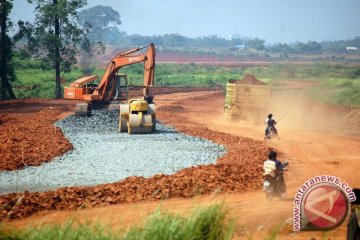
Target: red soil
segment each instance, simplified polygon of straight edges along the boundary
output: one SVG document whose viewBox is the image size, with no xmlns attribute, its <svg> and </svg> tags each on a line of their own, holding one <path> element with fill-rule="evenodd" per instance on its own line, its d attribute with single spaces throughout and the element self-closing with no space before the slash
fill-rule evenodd
<svg viewBox="0 0 360 240">
<path fill-rule="evenodd" d="M 162 122 L 175 126 L 177 130 L 189 135 L 201 137 L 227 146 L 227 154 L 218 160 L 216 164 L 189 168 L 172 175 L 157 175 L 146 179 L 142 177 L 131 177 L 117 183 L 100 185 L 93 187 L 69 187 L 45 192 L 18 194 L 8 194 L 0 197 L 0 203 L 3 207 L 0 213 L 0 219 L 16 219 L 26 217 L 40 211 L 47 210 L 71 210 L 93 206 L 102 206 L 111 204 L 126 203 L 147 200 L 154 200 L 178 197 L 191 197 L 195 195 L 216 192 L 240 192 L 252 189 L 258 189 L 261 185 L 261 171 L 263 159 L 269 149 L 264 142 L 217 132 L 190 121 L 179 121 L 176 108 L 172 111 L 159 108 L 158 117 Z M 16 128 L 12 125 L 5 125 L 4 138 L 11 139 L 16 139 L 12 144 L 14 156 L 18 156 L 22 145 L 27 154 L 31 151 L 31 163 L 38 164 L 51 159 L 53 155 L 59 155 L 70 149 L 60 130 L 55 131 L 52 123 L 60 112 L 44 110 L 17 124 Z M 6 154 L 7 166 L 17 166 L 19 160 L 15 161 Z M 193 100 L 202 100 L 213 96 L 209 96 L 194 98 Z M 34 148 L 31 143 L 37 143 L 38 147 Z M 47 134 L 52 131 L 55 134 Z M 53 137 L 43 138 L 50 135 Z"/>
<path fill-rule="evenodd" d="M 1 148 L 0 157 L 0 170 L 13 170 L 20 169 L 27 166 L 37 166 L 49 161 L 56 156 L 63 154 L 72 149 L 72 145 L 65 139 L 61 130 L 53 125 L 53 122 L 57 120 L 57 115 L 61 114 L 59 110 L 45 109 L 26 117 L 18 117 L 15 115 L 0 114 L 0 144 Z"/>
</svg>

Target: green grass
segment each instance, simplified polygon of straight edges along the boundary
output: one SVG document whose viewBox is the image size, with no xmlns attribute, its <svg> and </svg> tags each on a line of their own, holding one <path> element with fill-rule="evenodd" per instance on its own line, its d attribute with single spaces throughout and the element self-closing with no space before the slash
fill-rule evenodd
<svg viewBox="0 0 360 240">
<path fill-rule="evenodd" d="M 167 239 L 208 239 L 231 239 L 233 231 L 233 224 L 226 222 L 226 212 L 222 205 L 215 205 L 194 211 L 190 217 L 186 218 L 178 215 L 164 214 L 158 211 L 151 215 L 144 225 L 145 226 L 131 228 L 129 232 L 125 235 L 124 239 L 129 240 L 152 239 L 164 240 Z"/>
<path fill-rule="evenodd" d="M 62 225 L 45 226 L 39 229 L 30 228 L 26 230 L 19 232 L 6 230 L 0 231 L 0 239 L 7 240 L 42 240 L 59 240 L 63 239 L 74 240 L 83 240 L 87 239 L 102 240 L 112 240 L 118 239 L 111 231 L 99 225 L 93 226 L 86 224 L 81 224 L 76 226 L 72 221 L 70 221 Z"/>
<path fill-rule="evenodd" d="M 13 84 L 14 91 L 17 98 L 51 98 L 54 96 L 55 88 L 55 75 L 53 71 L 48 70 L 28 68 L 28 69 L 15 69 L 17 80 Z M 75 80 L 83 75 L 81 71 L 77 70 L 73 70 L 72 72 L 64 74 L 63 73 L 61 77 L 65 79 L 70 83 L 70 82 Z"/>
<path fill-rule="evenodd" d="M 171 214 L 160 209 L 149 215 L 146 220 L 138 225 L 128 228 L 124 226 L 106 226 L 99 224 L 92 224 L 91 222 L 77 223 L 73 220 L 67 222 L 61 225 L 47 225 L 36 227 L 32 227 L 19 231 L 12 230 L 5 227 L 4 223 L 0 224 L 0 240 L 61 240 L 63 239 L 70 240 L 164 240 L 226 240 L 241 236 L 243 239 L 258 239 L 255 232 L 240 233 L 240 235 L 234 235 L 235 223 L 234 219 L 229 219 L 228 214 L 228 210 L 225 209 L 223 204 L 216 204 L 195 209 L 188 216 L 183 216 L 176 214 Z M 268 231 L 266 236 L 264 236 L 263 240 L 276 240 L 281 236 L 294 237 L 292 230 L 292 223 L 287 221 L 278 224 Z M 336 238 L 337 233 L 333 232 L 323 232 L 321 236 L 316 237 L 322 239 Z"/>
<path fill-rule="evenodd" d="M 338 78 L 329 78 L 321 80 L 319 85 L 311 87 L 307 92 L 310 97 L 319 101 L 335 105 L 343 106 L 348 107 L 360 107 L 360 77 L 354 78 L 348 78 L 340 77 Z"/>
<path fill-rule="evenodd" d="M 155 86 L 162 86 L 185 87 L 202 87 L 225 86 L 229 79 L 241 79 L 247 74 L 253 74 L 259 79 L 274 86 L 278 85 L 282 80 L 291 81 L 315 81 L 320 84 L 308 90 L 308 96 L 316 100 L 337 105 L 360 107 L 360 66 L 352 66 L 344 64 L 330 64 L 317 62 L 300 65 L 296 64 L 272 64 L 268 66 L 235 67 L 219 66 L 210 66 L 191 64 L 157 64 L 155 72 Z M 17 80 L 13 84 L 15 93 L 18 98 L 52 98 L 54 94 L 55 83 L 54 78 L 54 72 L 42 63 L 38 61 L 28 59 L 18 64 L 16 70 Z M 61 85 L 64 87 L 68 85 L 73 81 L 85 75 L 96 74 L 101 78 L 105 70 L 90 66 L 85 69 L 74 68 L 70 73 L 62 74 L 62 78 L 67 82 Z M 123 67 L 120 71 L 128 75 L 130 85 L 143 85 L 143 64 L 135 64 L 129 66 Z"/>
<path fill-rule="evenodd" d="M 116 232 L 109 229 L 111 228 L 98 225 L 94 226 L 90 224 L 85 224 L 75 225 L 72 221 L 68 222 L 63 225 L 55 225 L 42 227 L 38 229 L 33 228 L 18 232 L 7 230 L 0 228 L 0 238 L 5 240 L 16 239 L 20 240 L 24 239 L 35 240 L 51 240 L 66 239 L 70 240 L 91 239 L 108 239 L 141 240 L 154 239 L 158 240 L 167 239 L 184 239 L 189 240 L 194 239 L 207 239 L 212 240 L 231 239 L 233 234 L 233 224 L 226 219 L 227 212 L 221 204 L 217 204 L 197 209 L 188 217 L 184 217 L 179 215 L 171 214 L 158 210 L 149 216 L 143 225 L 133 227 L 125 233 L 121 233 L 121 225 Z"/>
</svg>

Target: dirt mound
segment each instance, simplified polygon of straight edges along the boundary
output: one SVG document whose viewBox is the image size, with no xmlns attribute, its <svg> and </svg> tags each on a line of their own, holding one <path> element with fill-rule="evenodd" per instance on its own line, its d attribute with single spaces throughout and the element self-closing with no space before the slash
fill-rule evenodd
<svg viewBox="0 0 360 240">
<path fill-rule="evenodd" d="M 40 211 L 47 210 L 72 210 L 86 207 L 101 206 L 122 203 L 127 203 L 145 200 L 156 200 L 177 197 L 191 197 L 199 194 L 203 194 L 215 192 L 238 192 L 257 189 L 261 188 L 262 177 L 261 175 L 263 159 L 269 149 L 264 143 L 246 138 L 237 137 L 229 134 L 221 133 L 212 131 L 195 123 L 189 122 L 185 120 L 180 122 L 174 112 L 159 112 L 158 116 L 162 122 L 173 125 L 177 130 L 187 134 L 211 140 L 217 143 L 226 145 L 228 152 L 225 156 L 218 160 L 217 164 L 187 168 L 173 175 L 166 175 L 160 174 L 149 178 L 137 177 L 130 177 L 122 181 L 116 183 L 99 185 L 94 187 L 72 187 L 64 188 L 53 191 L 18 194 L 11 194 L 0 196 L 0 204 L 2 207 L 0 211 L 0 219 L 16 219 L 26 217 Z"/>
<path fill-rule="evenodd" d="M 73 210 L 86 207 L 104 206 L 112 204 L 127 203 L 145 200 L 158 200 L 176 197 L 192 197 L 201 194 L 205 194 L 215 192 L 228 192 L 241 191 L 258 188 L 261 180 L 255 181 L 259 166 L 253 166 L 252 169 L 241 164 L 216 164 L 185 169 L 174 175 L 156 175 L 150 178 L 136 177 L 130 177 L 118 183 L 101 185 L 93 187 L 64 188 L 54 191 L 19 194 L 9 194 L 0 198 L 0 203 L 3 207 L 0 213 L 0 219 L 8 218 L 13 219 L 23 218 L 37 212 L 45 210 Z"/>
<path fill-rule="evenodd" d="M 265 83 L 259 80 L 253 75 L 247 74 L 242 80 L 239 80 L 231 79 L 230 82 L 231 83 L 248 84 L 253 85 L 266 85 Z"/>
<path fill-rule="evenodd" d="M 14 118 L 9 115 L 4 114 L 0 114 L 0 125 L 2 125 L 8 122 L 13 121 L 16 119 Z"/>
<path fill-rule="evenodd" d="M 57 115 L 60 114 L 60 110 L 49 109 L 45 109 L 29 116 L 16 117 L 15 113 L 14 115 L 1 114 L 0 119 L 0 145 L 1 149 L 0 156 L 0 170 L 13 170 L 20 169 L 27 166 L 36 166 L 51 160 L 51 159 L 72 149 L 72 146 L 64 137 L 60 129 L 53 126 L 53 122 L 57 120 Z"/>
<path fill-rule="evenodd" d="M 339 129 L 348 134 L 359 135 L 360 135 L 360 109 L 353 109 L 353 110 L 344 116 L 340 121 L 338 125 Z"/>
</svg>

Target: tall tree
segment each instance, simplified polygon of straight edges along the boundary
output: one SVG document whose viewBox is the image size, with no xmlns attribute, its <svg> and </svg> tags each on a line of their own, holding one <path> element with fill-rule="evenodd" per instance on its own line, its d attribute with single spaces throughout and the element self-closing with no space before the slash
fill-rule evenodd
<svg viewBox="0 0 360 240">
<path fill-rule="evenodd" d="M 12 8 L 12 0 L 0 0 L 0 60 L 0 76 L 1 80 L 0 85 L 0 99 L 14 99 L 16 98 L 11 86 L 11 82 L 15 79 L 15 73 L 11 62 L 12 56 L 13 41 L 8 35 L 9 28 L 11 28 L 12 24 L 8 17 L 10 12 Z"/>
<path fill-rule="evenodd" d="M 265 48 L 265 40 L 259 39 L 260 38 L 256 38 L 254 39 L 248 39 L 245 43 L 246 48 L 252 48 L 258 50 L 264 50 Z"/>
<path fill-rule="evenodd" d="M 80 28 L 77 24 L 77 10 L 81 8 L 87 4 L 87 0 L 28 0 L 29 3 L 36 3 L 36 9 L 35 7 L 36 16 L 32 32 L 32 36 L 28 38 L 30 49 L 39 57 L 52 64 L 55 71 L 55 79 L 56 83 L 55 92 L 55 98 L 61 98 L 61 91 L 60 76 L 61 70 L 66 71 L 70 69 L 71 65 L 76 63 L 76 55 L 79 50 L 79 45 L 85 30 Z"/>
<path fill-rule="evenodd" d="M 79 23 L 85 27 L 90 26 L 91 29 L 88 36 L 92 42 L 103 42 L 103 37 L 105 32 L 118 32 L 118 26 L 121 24 L 120 15 L 118 12 L 109 6 L 98 5 L 91 8 L 86 9 L 79 11 Z"/>
</svg>

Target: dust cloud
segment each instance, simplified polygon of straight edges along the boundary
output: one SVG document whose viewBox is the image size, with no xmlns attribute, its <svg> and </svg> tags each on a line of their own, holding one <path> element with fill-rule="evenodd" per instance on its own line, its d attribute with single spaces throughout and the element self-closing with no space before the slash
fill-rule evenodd
<svg viewBox="0 0 360 240">
<path fill-rule="evenodd" d="M 334 127 L 345 114 L 348 110 L 333 107 L 325 104 L 321 104 L 310 100 L 306 97 L 304 91 L 288 89 L 289 90 L 282 90 L 274 91 L 271 101 L 271 106 L 270 111 L 278 122 L 277 126 L 287 128 L 301 130 L 301 129 L 315 131 L 326 131 L 335 130 Z"/>
<path fill-rule="evenodd" d="M 277 127 L 279 129 L 283 128 L 296 130 L 325 131 L 337 132 L 341 129 L 339 126 L 339 122 L 349 113 L 350 109 L 341 108 L 316 102 L 307 96 L 305 90 L 308 86 L 308 83 L 304 83 L 304 87 L 299 84 L 295 87 L 291 85 L 287 86 L 286 83 L 282 88 L 272 89 L 271 100 L 266 112 L 266 110 L 259 111 L 255 109 L 246 109 L 246 113 L 236 122 L 237 125 L 246 126 L 255 126 L 264 125 L 264 121 L 269 113 L 273 113 L 273 118 L 278 122 Z"/>
</svg>

